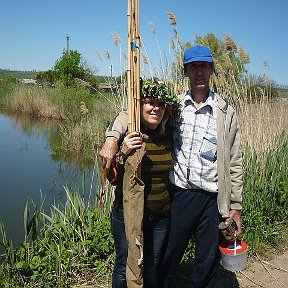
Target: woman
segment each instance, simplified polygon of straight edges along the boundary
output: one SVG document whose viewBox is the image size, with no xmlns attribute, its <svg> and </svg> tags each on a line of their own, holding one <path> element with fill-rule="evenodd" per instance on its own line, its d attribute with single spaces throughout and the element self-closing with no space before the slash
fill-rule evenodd
<svg viewBox="0 0 288 288">
<path fill-rule="evenodd" d="M 172 158 L 171 151 L 172 135 L 166 125 L 167 121 L 171 114 L 172 109 L 177 104 L 177 100 L 163 83 L 147 81 L 143 81 L 141 88 L 141 133 L 137 132 L 132 132 L 126 135 L 116 156 L 118 175 L 117 185 L 115 191 L 115 198 L 111 215 L 111 226 L 115 244 L 116 256 L 113 273 L 112 288 L 127 288 L 126 275 L 126 266 L 128 246 L 125 230 L 124 217 L 126 225 L 126 233 L 129 221 L 142 216 L 134 209 L 126 209 L 123 215 L 123 185 L 125 190 L 125 175 L 129 169 L 126 168 L 124 173 L 125 162 L 130 155 L 134 154 L 142 147 L 145 141 L 145 153 L 141 160 L 141 178 L 138 183 L 143 181 L 144 187 L 143 207 L 144 207 L 143 227 L 144 247 L 143 274 L 144 288 L 157 288 L 157 280 L 158 268 L 168 232 L 170 219 L 169 208 L 170 210 L 169 181 L 168 174 L 172 167 Z M 124 195 L 124 204 L 128 201 Z M 141 203 L 136 203 L 141 207 Z M 135 280 L 139 284 L 139 279 Z M 138 287 L 142 287 L 143 283 Z"/>
</svg>

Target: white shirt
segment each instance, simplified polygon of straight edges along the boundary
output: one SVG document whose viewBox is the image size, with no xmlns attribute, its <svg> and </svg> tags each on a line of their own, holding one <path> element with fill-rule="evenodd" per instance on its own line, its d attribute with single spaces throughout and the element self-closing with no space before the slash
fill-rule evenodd
<svg viewBox="0 0 288 288">
<path fill-rule="evenodd" d="M 217 99 L 215 94 L 210 91 L 209 95 L 205 102 L 197 109 L 195 103 L 190 93 L 187 93 L 181 103 L 182 105 L 181 113 L 174 123 L 174 136 L 173 140 L 174 148 L 174 167 L 169 176 L 171 182 L 176 185 L 185 189 L 202 189 L 211 192 L 218 192 L 217 165 L 217 127 L 216 123 L 217 111 Z"/>
</svg>

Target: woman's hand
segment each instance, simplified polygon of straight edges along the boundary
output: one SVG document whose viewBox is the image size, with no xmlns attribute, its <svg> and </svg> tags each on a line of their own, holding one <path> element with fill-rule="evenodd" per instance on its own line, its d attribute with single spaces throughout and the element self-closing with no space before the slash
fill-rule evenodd
<svg viewBox="0 0 288 288">
<path fill-rule="evenodd" d="M 132 150 L 136 149 L 141 148 L 142 144 L 142 138 L 139 132 L 130 132 L 124 139 L 122 143 L 122 145 L 121 152 L 126 155 L 128 155 L 130 154 Z"/>
</svg>

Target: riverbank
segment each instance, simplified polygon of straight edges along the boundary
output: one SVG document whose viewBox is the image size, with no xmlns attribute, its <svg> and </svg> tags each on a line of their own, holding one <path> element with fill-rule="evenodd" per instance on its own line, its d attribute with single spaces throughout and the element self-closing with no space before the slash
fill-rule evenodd
<svg viewBox="0 0 288 288">
<path fill-rule="evenodd" d="M 0 286 L 13 283 L 14 287 L 37 287 L 45 284 L 46 287 L 70 287 L 77 284 L 84 283 L 96 285 L 106 283 L 113 264 L 113 240 L 109 226 L 109 219 L 110 203 L 108 202 L 102 211 L 99 210 L 97 198 L 93 206 L 80 197 L 81 193 L 77 191 L 67 191 L 67 201 L 60 206 L 51 205 L 50 213 L 45 213 L 38 208 L 30 207 L 24 215 L 25 241 L 20 245 L 13 247 L 6 236 L 4 227 L 1 228 L 2 240 L 5 252 L 0 270 L 1 275 Z M 242 214 L 244 230 L 241 238 L 249 244 L 251 253 L 261 255 L 270 247 L 280 247 L 283 242 L 287 227 L 288 183 L 287 175 L 288 167 L 288 131 L 287 102 L 271 101 L 264 98 L 260 101 L 251 103 L 239 101 L 237 109 L 243 144 L 244 167 L 243 208 Z M 22 99 L 32 111 L 40 111 L 35 108 L 35 103 L 48 103 L 42 100 L 48 97 L 50 101 L 56 101 L 60 108 L 66 107 L 66 120 L 62 120 L 59 129 L 62 134 L 60 144 L 52 145 L 63 154 L 71 152 L 84 158 L 92 151 L 91 155 L 95 156 L 97 143 L 101 143 L 100 134 L 104 135 L 104 129 L 108 124 L 108 117 L 116 114 L 104 97 L 99 99 L 94 95 L 80 89 L 69 90 L 49 90 L 46 95 L 31 92 L 28 87 L 28 91 L 18 90 L 19 102 L 14 100 L 10 104 L 18 105 Z M 193 245 L 188 247 L 183 260 L 182 267 L 187 266 L 193 257 Z M 101 192 L 100 183 L 93 192 L 98 197 Z M 122 100 L 114 98 L 113 102 L 117 103 Z M 99 169 L 94 173 L 99 177 Z M 59 93 L 53 98 L 55 91 Z"/>
<path fill-rule="evenodd" d="M 11 83 L 7 83 L 0 93 L 0 109 L 4 110 L 10 113 L 27 115 L 32 117 L 59 120 L 58 128 L 61 141 L 57 143 L 57 147 L 53 147 L 53 154 L 56 158 L 60 155 L 73 155 L 73 157 L 81 158 L 87 161 L 94 161 L 96 153 L 98 155 L 98 148 L 103 143 L 105 131 L 113 117 L 120 111 L 123 106 L 123 98 L 111 92 L 90 91 L 88 87 L 80 85 L 76 87 L 67 88 L 60 84 L 54 88 L 48 87 L 28 86 Z"/>
</svg>

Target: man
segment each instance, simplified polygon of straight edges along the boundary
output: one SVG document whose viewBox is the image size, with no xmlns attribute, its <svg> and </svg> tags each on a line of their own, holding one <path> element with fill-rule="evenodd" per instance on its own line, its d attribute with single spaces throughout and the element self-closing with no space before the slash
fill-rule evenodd
<svg viewBox="0 0 288 288">
<path fill-rule="evenodd" d="M 162 266 L 163 280 L 161 287 L 171 287 L 177 266 L 181 260 L 191 236 L 195 235 L 195 264 L 189 282 L 189 287 L 198 288 L 212 288 L 214 277 L 219 260 L 218 246 L 220 239 L 218 226 L 221 221 L 228 223 L 234 220 L 236 224 L 236 235 L 241 234 L 241 229 L 242 173 L 242 158 L 240 146 L 240 135 L 235 110 L 217 94 L 209 89 L 209 82 L 214 70 L 214 62 L 209 48 L 204 46 L 194 46 L 184 51 L 184 73 L 190 82 L 190 90 L 181 101 L 181 112 L 174 124 L 174 167 L 170 174 L 170 180 L 172 184 L 171 222 L 168 243 Z M 100 154 L 103 158 L 105 166 L 113 158 L 105 148 L 115 148 L 117 141 L 113 137 L 119 138 L 121 132 L 121 116 L 110 126 L 107 136 L 113 136 L 108 138 Z"/>
</svg>

